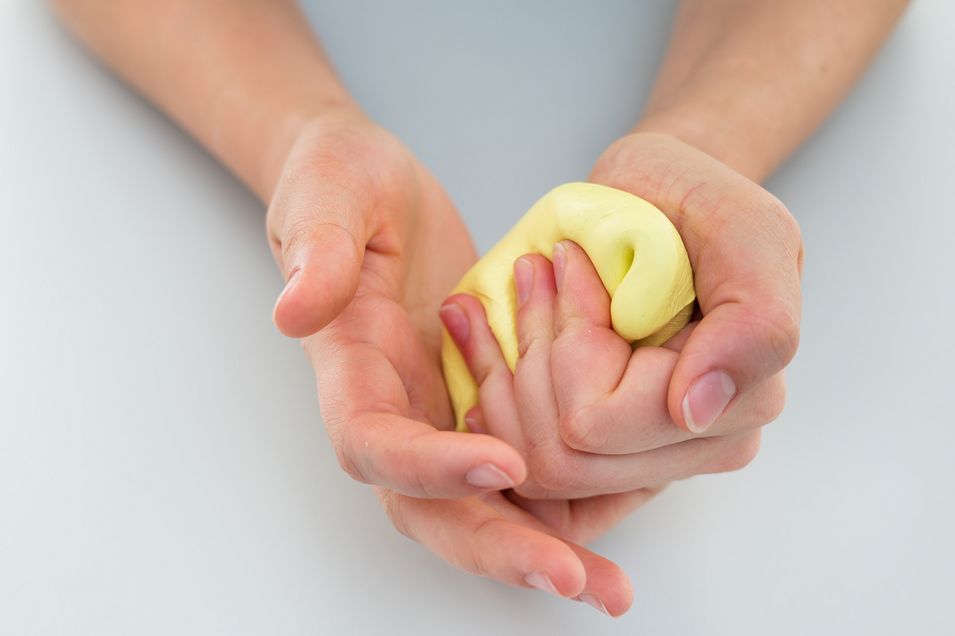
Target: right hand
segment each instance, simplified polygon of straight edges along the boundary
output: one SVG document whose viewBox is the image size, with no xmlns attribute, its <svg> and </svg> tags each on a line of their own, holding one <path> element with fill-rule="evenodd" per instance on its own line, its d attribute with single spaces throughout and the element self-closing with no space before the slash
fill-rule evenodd
<svg viewBox="0 0 955 636">
<path fill-rule="evenodd" d="M 701 473 L 735 470 L 747 464 L 758 451 L 761 427 L 775 419 L 784 406 L 785 392 L 782 369 L 794 355 L 798 336 L 802 248 L 797 224 L 779 202 L 762 188 L 702 152 L 664 135 L 631 134 L 611 146 L 595 167 L 591 180 L 634 193 L 657 206 L 669 217 L 683 237 L 693 268 L 700 315 L 664 346 L 632 348 L 611 329 L 608 296 L 584 251 L 571 242 L 564 242 L 565 264 L 559 268 L 540 255 L 525 255 L 514 264 L 518 298 L 525 296 L 516 317 L 520 354 L 512 374 L 487 323 L 481 302 L 464 294 L 451 297 L 441 314 L 479 387 L 479 405 L 465 417 L 479 420 L 485 430 L 522 451 L 529 468 L 529 479 L 516 490 L 525 497 L 563 499 L 622 493 Z"/>
<path fill-rule="evenodd" d="M 355 479 L 378 486 L 378 495 L 396 527 L 456 567 L 518 586 L 535 587 L 566 597 L 578 598 L 615 615 L 625 612 L 632 600 L 629 582 L 618 566 L 574 543 L 598 534 L 621 518 L 619 502 L 592 502 L 576 506 L 575 522 L 558 528 L 544 522 L 517 499 L 509 499 L 500 492 L 525 481 L 527 470 L 520 453 L 505 442 L 491 436 L 456 433 L 440 366 L 441 325 L 437 311 L 442 300 L 477 257 L 465 228 L 451 202 L 432 175 L 391 135 L 354 113 L 334 113 L 306 125 L 292 146 L 268 213 L 268 232 L 273 252 L 288 282 L 273 313 L 276 324 L 284 334 L 302 339 L 316 373 L 322 415 L 342 467 Z M 643 499 L 648 493 L 637 492 L 629 499 Z"/>
</svg>

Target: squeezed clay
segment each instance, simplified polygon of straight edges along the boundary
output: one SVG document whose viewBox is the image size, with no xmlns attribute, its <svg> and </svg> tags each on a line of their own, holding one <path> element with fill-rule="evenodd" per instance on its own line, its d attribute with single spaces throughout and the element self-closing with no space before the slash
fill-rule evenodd
<svg viewBox="0 0 955 636">
<path fill-rule="evenodd" d="M 562 240 L 573 240 L 587 253 L 610 297 L 612 326 L 619 335 L 636 346 L 662 344 L 689 323 L 695 300 L 692 269 L 683 243 L 675 227 L 660 210 L 637 196 L 609 187 L 587 183 L 569 183 L 555 188 L 535 203 L 513 228 L 465 274 L 452 293 L 469 293 L 480 300 L 486 312 L 489 325 L 499 344 L 509 367 L 514 370 L 518 355 L 516 321 L 517 300 L 513 277 L 513 262 L 523 254 L 538 253 L 551 260 L 554 244 Z M 463 417 L 478 401 L 478 388 L 453 340 L 445 331 L 442 347 L 442 364 L 458 430 L 467 431 Z"/>
</svg>

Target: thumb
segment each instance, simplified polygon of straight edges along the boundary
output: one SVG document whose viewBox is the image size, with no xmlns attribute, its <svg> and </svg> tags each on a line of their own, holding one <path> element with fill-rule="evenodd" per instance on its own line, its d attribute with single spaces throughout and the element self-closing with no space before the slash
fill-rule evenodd
<svg viewBox="0 0 955 636">
<path fill-rule="evenodd" d="M 703 433 L 718 419 L 734 399 L 780 371 L 792 360 L 798 347 L 801 300 L 798 262 L 801 258 L 801 242 L 798 237 L 798 227 L 786 222 L 777 225 L 795 229 L 784 232 L 769 232 L 765 224 L 762 228 L 742 227 L 742 233 L 764 237 L 762 242 L 726 240 L 739 234 L 735 226 L 750 226 L 751 220 L 735 220 L 723 224 L 717 238 L 695 265 L 698 297 L 703 317 L 686 342 L 673 373 L 668 394 L 668 407 L 672 418 L 694 433 Z"/>
<path fill-rule="evenodd" d="M 286 285 L 277 300 L 273 314 L 274 323 L 283 334 L 295 338 L 306 337 L 323 328 L 343 311 L 354 297 L 359 281 L 367 238 L 364 202 L 345 189 L 327 184 L 320 184 L 305 191 L 278 192 L 269 211 L 271 241 L 286 279 Z M 276 219 L 274 229 L 271 220 Z"/>
<path fill-rule="evenodd" d="M 783 369 L 795 354 L 798 343 L 798 311 L 778 303 L 754 308 L 740 302 L 731 302 L 718 307 L 706 315 L 689 337 L 672 376 L 667 404 L 674 421 L 681 422 L 692 433 L 702 434 L 718 419 L 736 397 Z"/>
</svg>

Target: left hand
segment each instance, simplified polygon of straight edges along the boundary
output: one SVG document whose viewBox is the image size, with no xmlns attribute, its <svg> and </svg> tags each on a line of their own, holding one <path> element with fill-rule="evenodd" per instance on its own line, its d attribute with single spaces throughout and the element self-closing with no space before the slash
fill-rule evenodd
<svg viewBox="0 0 955 636">
<path fill-rule="evenodd" d="M 520 507 L 520 499 L 499 492 L 524 480 L 527 471 L 518 452 L 498 438 L 452 432 L 453 418 L 440 368 L 440 323 L 436 313 L 441 300 L 475 258 L 470 239 L 452 204 L 434 177 L 391 135 L 358 115 L 331 113 L 304 127 L 288 158 L 267 218 L 274 254 L 290 282 L 276 306 L 275 321 L 285 333 L 301 337 L 316 370 L 322 413 L 341 464 L 357 480 L 375 485 L 383 507 L 398 530 L 421 543 L 445 561 L 467 571 L 521 587 L 535 587 L 560 596 L 580 599 L 615 616 L 630 607 L 632 591 L 626 576 L 615 564 L 578 545 L 612 525 L 622 516 L 618 506 L 594 502 L 566 504 L 568 523 L 550 525 Z M 633 493 L 629 500 L 641 501 L 647 493 Z"/>
</svg>

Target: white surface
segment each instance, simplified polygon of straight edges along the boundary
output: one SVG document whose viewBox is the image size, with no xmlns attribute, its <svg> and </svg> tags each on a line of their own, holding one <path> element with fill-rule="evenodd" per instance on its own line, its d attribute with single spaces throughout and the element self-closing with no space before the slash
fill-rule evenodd
<svg viewBox="0 0 955 636">
<path fill-rule="evenodd" d="M 201 150 L 77 50 L 34 2 L 0 3 L 0 602 L 0 634 L 564 634 L 955 634 L 953 358 L 955 351 L 952 245 L 955 215 L 951 192 L 955 149 L 952 2 L 919 1 L 856 92 L 825 127 L 768 185 L 801 220 L 807 248 L 803 345 L 790 373 L 790 407 L 767 432 L 761 456 L 744 472 L 678 484 L 595 545 L 634 576 L 637 598 L 632 612 L 616 623 L 583 606 L 495 584 L 454 571 L 393 531 L 368 489 L 350 482 L 334 461 L 314 401 L 310 369 L 295 344 L 273 332 L 269 311 L 281 283 L 267 252 L 260 206 Z M 323 3 L 309 10 L 348 83 L 371 112 L 400 134 L 443 179 L 486 248 L 532 200 L 554 184 L 584 176 L 600 149 L 631 122 L 662 53 L 671 8 L 606 1 L 597 12 L 590 3 L 471 3 L 450 8 L 431 3 Z M 566 73 L 582 76 L 582 91 L 566 92 Z"/>
</svg>

